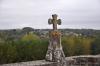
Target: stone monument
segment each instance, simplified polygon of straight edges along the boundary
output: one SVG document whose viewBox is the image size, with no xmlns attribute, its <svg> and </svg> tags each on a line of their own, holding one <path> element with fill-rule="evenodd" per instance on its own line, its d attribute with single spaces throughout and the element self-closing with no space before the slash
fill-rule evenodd
<svg viewBox="0 0 100 66">
<path fill-rule="evenodd" d="M 62 49 L 61 40 L 61 34 L 57 29 L 57 24 L 60 25 L 61 25 L 61 19 L 57 19 L 57 15 L 55 14 L 53 14 L 52 17 L 52 19 L 48 19 L 48 22 L 49 24 L 53 24 L 53 31 L 52 29 L 49 33 L 49 43 L 48 50 L 46 56 L 46 61 L 56 62 L 62 64 L 59 66 L 65 66 L 63 65 L 67 62 L 65 62 L 65 57 L 64 53 Z"/>
</svg>

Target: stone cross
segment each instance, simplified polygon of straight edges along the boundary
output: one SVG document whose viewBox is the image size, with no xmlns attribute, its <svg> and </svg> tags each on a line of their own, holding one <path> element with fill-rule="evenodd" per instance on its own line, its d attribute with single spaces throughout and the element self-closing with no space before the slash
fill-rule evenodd
<svg viewBox="0 0 100 66">
<path fill-rule="evenodd" d="M 57 15 L 55 14 L 53 14 L 52 17 L 52 19 L 48 19 L 48 23 L 51 24 L 53 24 L 53 30 L 57 30 L 57 24 L 60 25 L 61 25 L 61 19 L 57 19 Z"/>
<path fill-rule="evenodd" d="M 53 14 L 52 17 L 52 19 L 48 19 L 48 23 L 51 24 L 53 24 L 53 30 L 49 31 L 49 42 L 48 49 L 46 55 L 46 61 L 57 62 L 58 65 L 56 66 L 66 66 L 65 56 L 62 48 L 61 41 L 61 34 L 57 29 L 57 24 L 60 25 L 61 25 L 61 19 L 57 19 L 57 15 L 55 14 Z"/>
</svg>

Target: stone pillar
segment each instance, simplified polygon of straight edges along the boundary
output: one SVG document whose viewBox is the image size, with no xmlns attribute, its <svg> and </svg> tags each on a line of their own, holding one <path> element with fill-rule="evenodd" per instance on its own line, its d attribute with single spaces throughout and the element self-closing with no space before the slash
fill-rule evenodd
<svg viewBox="0 0 100 66">
<path fill-rule="evenodd" d="M 48 50 L 46 56 L 46 61 L 57 62 L 59 66 L 60 63 L 60 66 L 65 66 L 66 65 L 65 56 L 62 48 L 61 41 L 61 34 L 57 29 L 57 24 L 61 24 L 61 20 L 59 19 L 57 19 L 57 15 L 55 13 L 53 16 L 52 14 L 52 19 L 49 19 L 49 24 L 53 24 L 53 31 L 52 29 L 49 33 L 49 43 Z"/>
</svg>

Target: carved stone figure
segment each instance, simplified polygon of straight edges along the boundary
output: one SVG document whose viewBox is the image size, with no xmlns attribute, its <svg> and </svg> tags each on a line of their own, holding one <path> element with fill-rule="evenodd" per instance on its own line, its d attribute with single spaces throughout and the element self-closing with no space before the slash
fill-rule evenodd
<svg viewBox="0 0 100 66">
<path fill-rule="evenodd" d="M 62 49 L 61 40 L 61 34 L 57 29 L 57 24 L 60 25 L 61 25 L 61 19 L 57 19 L 57 15 L 55 14 L 53 14 L 52 17 L 52 19 L 48 19 L 48 23 L 51 24 L 53 24 L 53 30 L 49 32 L 49 39 L 50 37 L 49 41 L 48 52 L 47 50 L 46 59 L 48 61 L 57 62 L 61 64 L 60 66 L 65 66 L 63 65 L 67 62 L 65 62 L 65 57 L 64 53 Z"/>
</svg>

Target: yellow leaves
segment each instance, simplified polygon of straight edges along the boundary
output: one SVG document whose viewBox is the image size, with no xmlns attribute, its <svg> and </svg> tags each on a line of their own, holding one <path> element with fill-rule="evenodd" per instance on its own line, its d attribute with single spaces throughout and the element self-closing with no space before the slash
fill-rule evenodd
<svg viewBox="0 0 100 66">
<path fill-rule="evenodd" d="M 71 55 L 84 54 L 90 54 L 91 52 L 91 45 L 94 40 L 93 38 L 87 37 L 89 38 L 82 36 L 66 36 L 62 37 L 62 44 L 65 46 L 63 47 L 68 49 L 64 52 L 68 51 L 67 52 L 66 54 Z"/>
<path fill-rule="evenodd" d="M 93 41 L 93 39 L 91 38 L 83 38 L 82 41 L 82 45 L 84 50 L 84 54 L 90 54 L 91 52 L 91 45 Z"/>
<path fill-rule="evenodd" d="M 70 36 L 70 37 L 67 36 L 62 38 L 62 44 L 64 41 L 64 43 L 66 47 L 64 48 L 67 48 L 68 55 L 74 55 L 75 51 L 74 52 L 75 48 L 74 50 L 75 44 L 75 37 L 74 36 Z M 65 50 L 65 52 L 66 52 L 66 51 Z"/>
<path fill-rule="evenodd" d="M 32 33 L 28 33 L 30 34 L 27 34 L 22 37 L 22 41 L 35 41 L 40 39 L 38 36 Z"/>
</svg>

